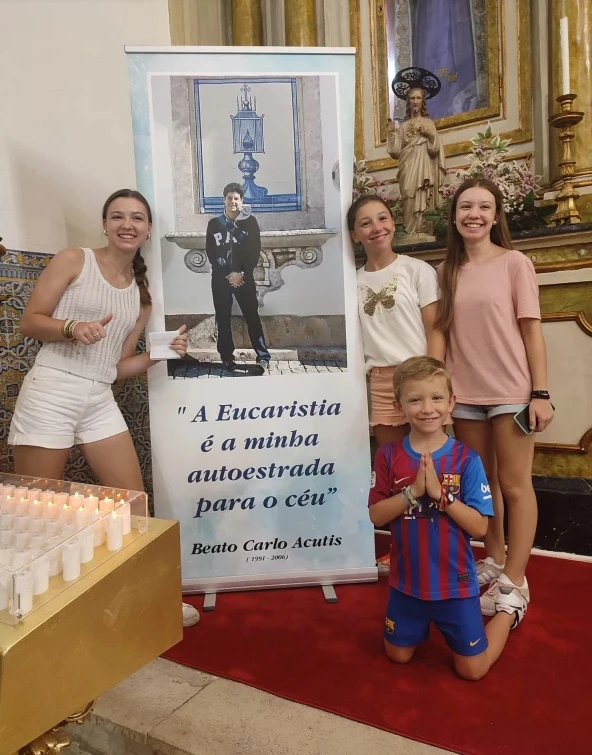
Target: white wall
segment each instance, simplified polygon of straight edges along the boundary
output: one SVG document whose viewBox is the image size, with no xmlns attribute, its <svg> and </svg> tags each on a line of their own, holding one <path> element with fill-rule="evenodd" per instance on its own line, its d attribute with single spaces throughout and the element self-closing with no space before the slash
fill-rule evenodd
<svg viewBox="0 0 592 755">
<path fill-rule="evenodd" d="M 123 45 L 170 45 L 167 0 L 1 0 L 0 89 L 0 233 L 7 248 L 54 252 L 65 246 L 96 245 L 101 239 L 100 211 L 105 198 L 115 189 L 135 186 L 134 158 L 126 60 Z"/>
</svg>

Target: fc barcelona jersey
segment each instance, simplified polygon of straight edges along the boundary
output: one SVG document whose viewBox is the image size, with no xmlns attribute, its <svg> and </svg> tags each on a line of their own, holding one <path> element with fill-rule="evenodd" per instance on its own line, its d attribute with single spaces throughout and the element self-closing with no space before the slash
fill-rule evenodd
<svg viewBox="0 0 592 755">
<path fill-rule="evenodd" d="M 454 522 L 452 518 L 432 504 L 427 495 L 418 500 L 420 505 L 413 510 L 409 509 L 390 523 L 392 542 L 389 583 L 394 588 L 419 599 L 434 600 L 477 596 L 479 592 L 474 559 L 470 545 L 470 536 Z M 484 515 L 493 516 L 492 498 L 482 462 L 478 454 L 459 441 L 450 437 L 441 448 L 432 454 L 435 469 L 443 486 L 465 504 L 474 508 Z M 412 449 L 408 437 L 401 442 L 383 446 L 376 453 L 373 481 L 369 497 L 369 506 L 396 494 L 415 480 L 421 456 Z"/>
</svg>

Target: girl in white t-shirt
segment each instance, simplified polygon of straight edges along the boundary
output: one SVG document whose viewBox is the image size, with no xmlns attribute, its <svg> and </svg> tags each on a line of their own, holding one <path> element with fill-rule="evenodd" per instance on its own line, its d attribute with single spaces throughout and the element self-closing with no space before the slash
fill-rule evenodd
<svg viewBox="0 0 592 755">
<path fill-rule="evenodd" d="M 397 366 L 409 357 L 427 354 L 440 359 L 445 355 L 444 335 L 433 326 L 438 310 L 438 286 L 436 272 L 428 263 L 410 256 L 397 254 L 392 248 L 395 224 L 388 205 L 378 195 L 366 194 L 355 199 L 348 212 L 348 225 L 353 241 L 362 245 L 367 258 L 366 264 L 357 272 L 358 300 L 366 368 L 369 375 L 370 395 L 370 423 L 378 446 L 397 441 L 407 434 L 408 428 L 404 415 L 395 408 L 393 377 Z"/>
</svg>

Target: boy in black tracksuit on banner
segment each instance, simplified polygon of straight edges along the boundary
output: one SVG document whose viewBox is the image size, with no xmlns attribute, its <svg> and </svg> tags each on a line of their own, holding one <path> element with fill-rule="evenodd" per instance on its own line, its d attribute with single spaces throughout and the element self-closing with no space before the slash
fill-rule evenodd
<svg viewBox="0 0 592 755">
<path fill-rule="evenodd" d="M 267 369 L 271 358 L 265 343 L 263 331 L 258 312 L 257 292 L 253 274 L 260 255 L 260 230 L 256 219 L 251 214 L 250 206 L 243 206 L 244 191 L 239 183 L 229 183 L 223 190 L 225 210 L 223 214 L 209 221 L 206 236 L 206 252 L 212 267 L 212 293 L 218 331 L 217 348 L 225 368 L 231 371 L 235 369 L 234 348 L 231 327 L 231 314 L 233 295 L 238 303 L 247 326 L 251 344 L 257 355 L 257 362 L 263 369 Z"/>
</svg>

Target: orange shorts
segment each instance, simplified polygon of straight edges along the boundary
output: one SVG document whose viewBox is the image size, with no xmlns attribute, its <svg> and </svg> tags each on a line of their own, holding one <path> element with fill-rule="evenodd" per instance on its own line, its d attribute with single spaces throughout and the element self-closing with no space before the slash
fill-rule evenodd
<svg viewBox="0 0 592 755">
<path fill-rule="evenodd" d="M 393 379 L 397 366 L 388 366 L 372 368 L 369 374 L 370 416 L 370 426 L 375 427 L 376 425 L 399 426 L 407 424 L 407 420 L 403 412 L 396 409 L 394 405 L 395 398 L 394 393 Z"/>
</svg>

